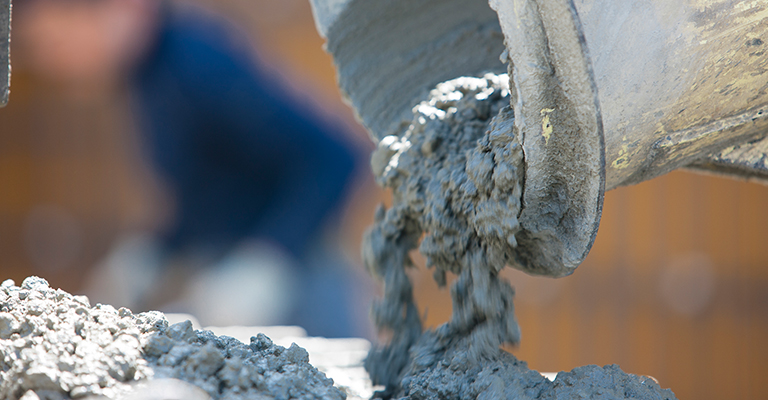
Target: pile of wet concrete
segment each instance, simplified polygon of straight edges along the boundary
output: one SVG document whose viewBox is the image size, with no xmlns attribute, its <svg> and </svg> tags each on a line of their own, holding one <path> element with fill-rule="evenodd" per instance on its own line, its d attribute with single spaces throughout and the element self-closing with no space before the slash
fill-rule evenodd
<svg viewBox="0 0 768 400">
<path fill-rule="evenodd" d="M 30 276 L 19 286 L 9 279 L 0 285 L 0 398 L 29 400 L 102 399 L 243 399 L 343 399 L 348 396 L 343 389 L 334 386 L 333 381 L 310 364 L 307 351 L 294 343 L 287 348 L 275 344 L 263 333 L 251 338 L 248 344 L 227 336 L 217 336 L 210 331 L 193 329 L 190 321 L 170 325 L 164 315 L 156 311 L 134 314 L 129 309 L 100 304 L 91 307 L 86 297 L 72 295 L 60 289 L 52 289 L 44 279 Z"/>
</svg>

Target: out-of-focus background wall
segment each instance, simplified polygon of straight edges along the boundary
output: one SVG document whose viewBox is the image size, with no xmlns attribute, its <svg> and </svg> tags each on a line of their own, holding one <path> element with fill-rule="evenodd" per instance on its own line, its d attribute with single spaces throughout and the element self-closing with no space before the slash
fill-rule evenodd
<svg viewBox="0 0 768 400">
<path fill-rule="evenodd" d="M 619 364 L 625 371 L 655 376 L 663 387 L 670 387 L 681 399 L 768 398 L 768 266 L 768 187 L 686 172 L 678 172 L 635 186 L 607 193 L 601 226 L 593 251 L 572 277 L 556 280 L 529 277 L 511 270 L 505 273 L 517 289 L 516 310 L 523 334 L 522 344 L 511 352 L 539 371 L 560 371 L 586 364 Z M 141 154 L 142 144 L 128 110 L 127 92 L 121 86 L 104 88 L 75 97 L 62 95 L 60 89 L 29 74 L 23 63 L 15 63 L 9 107 L 0 110 L 0 276 L 18 280 L 32 274 L 43 276 L 54 286 L 78 293 L 91 267 L 106 254 L 114 240 L 127 231 L 160 229 L 173 219 L 173 200 Z M 195 0 L 228 18 L 251 37 L 262 59 L 267 60 L 294 89 L 325 113 L 345 122 L 349 132 L 344 138 L 363 153 L 373 148 L 364 130 L 355 124 L 350 110 L 342 102 L 336 86 L 330 57 L 324 53 L 306 0 Z M 342 218 L 342 239 L 345 256 L 355 265 L 360 266 L 359 245 L 364 228 L 371 223 L 374 205 L 388 197 L 374 185 L 368 170 L 360 171 Z M 447 320 L 451 312 L 448 292 L 439 290 L 423 268 L 413 274 L 420 308 L 426 313 L 427 326 L 435 326 Z M 24 48 L 13 47 L 13 54 L 23 54 Z"/>
</svg>

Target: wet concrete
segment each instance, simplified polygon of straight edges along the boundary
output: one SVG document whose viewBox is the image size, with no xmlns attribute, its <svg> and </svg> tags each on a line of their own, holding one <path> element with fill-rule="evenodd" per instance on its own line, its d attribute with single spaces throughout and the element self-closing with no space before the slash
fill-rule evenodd
<svg viewBox="0 0 768 400">
<path fill-rule="evenodd" d="M 365 362 L 373 383 L 386 386 L 377 396 L 384 398 L 428 399 L 544 399 L 587 398 L 620 399 L 628 398 L 674 399 L 673 392 L 662 389 L 651 379 L 623 373 L 617 366 L 589 366 L 561 373 L 553 383 L 499 347 L 505 344 L 517 344 L 521 334 L 514 313 L 514 289 L 497 274 L 526 249 L 517 243 L 525 170 L 523 151 L 514 129 L 514 115 L 509 105 L 509 79 L 507 75 L 487 74 L 480 78 L 465 77 L 441 83 L 420 103 L 413 108 L 413 118 L 401 134 L 382 137 L 372 157 L 372 169 L 379 185 L 392 190 L 394 204 L 388 209 L 381 207 L 376 212 L 375 223 L 364 237 L 363 254 L 367 269 L 384 283 L 384 297 L 372 307 L 373 319 L 380 333 L 391 336 L 390 342 L 373 348 Z M 450 321 L 435 330 L 423 331 L 406 269 L 414 267 L 408 253 L 417 248 L 425 256 L 438 284 L 445 287 L 447 272 L 459 276 L 451 288 L 453 311 Z"/>
<path fill-rule="evenodd" d="M 262 333 L 252 338 L 247 345 L 232 337 L 218 336 L 209 331 L 193 329 L 189 321 L 169 325 L 163 314 L 157 311 L 134 314 L 128 309 L 99 304 L 91 306 L 87 298 L 51 288 L 43 278 L 29 277 L 18 287 L 11 281 L 5 281 L 0 288 L 0 399 L 59 400 L 89 398 L 123 399 L 128 400 L 142 398 L 141 393 L 156 393 L 162 389 L 176 396 L 162 398 L 207 399 L 344 399 L 347 395 L 329 379 L 310 364 L 307 351 L 294 344 L 287 348 L 276 345 Z"/>
</svg>

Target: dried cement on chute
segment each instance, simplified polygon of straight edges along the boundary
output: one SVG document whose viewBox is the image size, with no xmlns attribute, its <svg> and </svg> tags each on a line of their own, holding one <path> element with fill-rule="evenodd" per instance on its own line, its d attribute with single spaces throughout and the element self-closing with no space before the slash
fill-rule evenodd
<svg viewBox="0 0 768 400">
<path fill-rule="evenodd" d="M 615 366 L 604 367 L 586 366 L 559 375 L 555 382 L 549 381 L 499 348 L 503 344 L 515 344 L 521 339 L 513 307 L 514 289 L 497 274 L 507 265 L 513 264 L 517 245 L 514 234 L 520 229 L 517 218 L 521 209 L 522 185 L 525 174 L 522 149 L 514 132 L 514 115 L 509 106 L 509 76 L 488 74 L 481 78 L 464 77 L 439 84 L 424 101 L 414 108 L 414 118 L 401 134 L 383 137 L 372 157 L 372 168 L 379 185 L 392 189 L 393 201 L 391 208 L 377 210 L 374 225 L 364 237 L 363 254 L 367 269 L 384 283 L 384 297 L 372 307 L 373 320 L 380 331 L 391 333 L 389 344 L 372 349 L 365 365 L 374 383 L 387 386 L 382 397 L 418 399 L 527 399 L 570 398 L 575 395 L 607 399 L 639 398 L 650 399 L 674 399 L 671 390 L 661 390 L 653 380 L 623 373 Z M 427 267 L 434 268 L 434 277 L 440 286 L 445 286 L 447 271 L 459 276 L 451 289 L 453 313 L 450 321 L 436 330 L 423 332 L 406 269 L 413 266 L 407 253 L 417 247 L 427 258 Z"/>
<path fill-rule="evenodd" d="M 224 399 L 307 399 L 339 400 L 347 397 L 326 376 L 309 364 L 307 352 L 295 344 L 288 348 L 275 345 L 263 334 L 253 337 L 248 345 L 230 337 L 218 337 L 209 331 L 194 331 L 189 321 L 170 326 L 161 312 L 149 312 L 134 315 L 130 310 L 101 304 L 91 307 L 87 298 L 50 288 L 44 279 L 32 277 L 24 280 L 20 287 L 9 280 L 0 285 L 0 398 L 29 400 L 104 399 L 170 399 L 183 398 L 187 400 Z M 173 397 L 161 397 L 157 392 L 172 385 Z"/>
</svg>

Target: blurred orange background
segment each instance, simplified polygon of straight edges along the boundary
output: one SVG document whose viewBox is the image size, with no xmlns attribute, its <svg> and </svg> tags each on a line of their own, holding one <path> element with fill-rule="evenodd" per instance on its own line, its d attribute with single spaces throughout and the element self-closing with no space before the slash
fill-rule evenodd
<svg viewBox="0 0 768 400">
<path fill-rule="evenodd" d="M 530 277 L 512 270 L 504 273 L 517 289 L 516 310 L 523 334 L 522 344 L 511 351 L 535 370 L 554 372 L 588 364 L 618 364 L 627 372 L 653 376 L 683 399 L 768 398 L 768 270 L 768 186 L 685 172 L 676 172 L 636 186 L 607 192 L 602 222 L 593 250 L 573 276 L 557 280 Z M 15 64 L 10 102 L 0 113 L 0 276 L 18 281 L 33 273 L 47 278 L 53 286 L 77 293 L 89 268 L 106 254 L 112 241 L 125 231 L 160 228 L 172 218 L 172 201 L 140 153 L 141 145 L 128 111 L 126 93 L 119 86 L 77 99 L 61 96 L 56 89 L 25 72 L 23 64 Z M 200 0 L 196 1 L 226 16 L 252 38 L 262 58 L 268 60 L 293 88 L 326 113 L 345 122 L 352 133 L 346 138 L 364 153 L 374 148 L 366 133 L 356 122 L 338 93 L 331 58 L 323 52 L 307 0 Z M 388 197 L 375 186 L 369 171 L 360 171 L 354 192 L 350 194 L 343 224 L 343 245 L 348 259 L 360 266 L 359 247 L 363 231 L 372 221 L 374 206 Z M 439 290 L 423 267 L 413 273 L 419 306 L 425 312 L 427 325 L 436 326 L 450 318 L 450 302 L 447 290 Z"/>
</svg>

